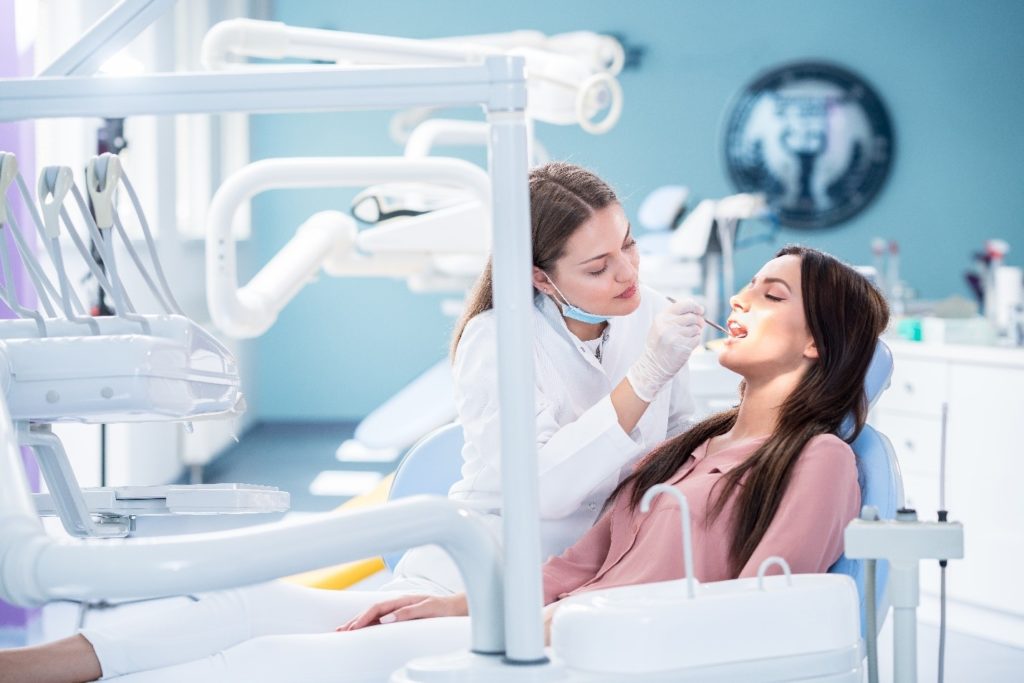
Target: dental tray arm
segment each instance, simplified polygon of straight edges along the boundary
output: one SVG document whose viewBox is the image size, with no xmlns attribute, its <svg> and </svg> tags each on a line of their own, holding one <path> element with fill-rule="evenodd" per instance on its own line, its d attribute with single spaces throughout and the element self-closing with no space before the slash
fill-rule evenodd
<svg viewBox="0 0 1024 683">
<path fill-rule="evenodd" d="M 442 497 L 416 496 L 369 510 L 329 513 L 298 522 L 284 522 L 240 530 L 200 534 L 166 540 L 110 540 L 100 543 L 48 538 L 35 511 L 5 400 L 0 396 L 0 598 L 18 605 L 36 605 L 53 600 L 85 600 L 168 596 L 245 585 L 381 553 L 434 543 L 450 554 L 464 577 L 472 620 L 472 648 L 477 653 L 500 653 L 504 651 L 504 617 L 501 555 L 497 543 L 477 514 Z"/>
<path fill-rule="evenodd" d="M 367 184 L 401 181 L 418 181 L 429 177 L 434 182 L 467 188 L 481 206 L 490 206 L 490 181 L 485 171 L 468 162 L 449 158 L 352 157 L 348 158 L 287 158 L 258 161 L 243 168 L 228 178 L 218 190 L 211 202 L 208 220 L 206 257 L 207 297 L 212 319 L 220 329 L 233 336 L 245 338 L 259 336 L 272 325 L 278 313 L 322 267 L 332 271 L 331 264 L 353 264 L 352 256 L 356 234 L 352 220 L 337 212 L 323 212 L 312 217 L 280 253 L 243 287 L 238 286 L 235 241 L 231 227 L 233 217 L 239 206 L 258 193 L 272 189 L 328 187 L 361 187 Z M 480 225 L 481 239 L 487 239 L 487 225 Z M 346 272 L 346 265 L 336 265 L 334 272 Z"/>
</svg>

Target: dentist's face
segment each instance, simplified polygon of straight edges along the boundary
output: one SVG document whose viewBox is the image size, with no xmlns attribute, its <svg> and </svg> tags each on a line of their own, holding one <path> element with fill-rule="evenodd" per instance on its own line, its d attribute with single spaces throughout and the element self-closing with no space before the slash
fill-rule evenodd
<svg viewBox="0 0 1024 683">
<path fill-rule="evenodd" d="M 566 243 L 564 254 L 546 274 L 534 266 L 533 278 L 534 286 L 561 302 L 561 298 L 548 281 L 548 276 L 570 303 L 590 313 L 611 316 L 627 315 L 636 310 L 640 302 L 638 283 L 638 250 L 627 218 L 621 206 L 615 203 L 597 211 L 575 231 Z"/>
<path fill-rule="evenodd" d="M 785 255 L 769 261 L 742 290 L 729 300 L 732 308 L 727 326 L 731 334 L 720 354 L 720 364 L 750 380 L 767 380 L 778 375 L 804 369 L 817 358 L 817 351 L 805 317 L 801 285 L 801 258 L 795 255 Z"/>
</svg>

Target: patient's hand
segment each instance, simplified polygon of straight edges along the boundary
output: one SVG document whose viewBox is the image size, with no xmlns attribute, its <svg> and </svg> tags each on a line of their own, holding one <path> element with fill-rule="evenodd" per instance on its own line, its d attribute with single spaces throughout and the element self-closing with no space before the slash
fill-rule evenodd
<svg viewBox="0 0 1024 683">
<path fill-rule="evenodd" d="M 377 624 L 386 624 L 394 622 L 446 616 L 468 616 L 468 608 L 465 593 L 450 596 L 440 597 L 421 595 L 413 595 L 403 596 L 376 604 L 348 622 L 338 627 L 336 631 L 350 631 Z"/>
</svg>

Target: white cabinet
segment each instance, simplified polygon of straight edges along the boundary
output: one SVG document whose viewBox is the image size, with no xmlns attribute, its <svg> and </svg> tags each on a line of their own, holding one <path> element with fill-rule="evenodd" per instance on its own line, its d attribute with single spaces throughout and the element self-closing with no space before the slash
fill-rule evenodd
<svg viewBox="0 0 1024 683">
<path fill-rule="evenodd" d="M 920 517 L 934 520 L 939 501 L 939 458 L 942 434 L 941 412 L 943 403 L 948 404 L 946 503 L 951 518 L 965 523 L 965 559 L 951 562 L 947 571 L 948 623 L 952 629 L 1024 647 L 1024 587 L 1016 578 L 1024 553 L 1024 499 L 1019 490 L 1024 480 L 1024 350 L 959 346 L 938 346 L 893 342 L 894 364 L 893 382 L 870 417 L 873 425 L 889 437 L 900 461 L 908 505 L 916 508 Z M 936 614 L 939 579 L 937 563 L 925 562 L 921 568 L 922 618 L 931 621 Z"/>
</svg>

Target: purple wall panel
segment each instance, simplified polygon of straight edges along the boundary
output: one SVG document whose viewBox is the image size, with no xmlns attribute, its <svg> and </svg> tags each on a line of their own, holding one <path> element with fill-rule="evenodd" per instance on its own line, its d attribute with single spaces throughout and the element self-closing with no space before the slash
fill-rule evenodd
<svg viewBox="0 0 1024 683">
<path fill-rule="evenodd" d="M 15 0 L 0 0 L 0 77 L 10 77 L 33 74 L 32 54 L 30 50 L 22 54 L 18 54 L 15 36 Z M 33 129 L 31 123 L 0 123 L 0 151 L 12 152 L 17 156 L 21 173 L 28 181 L 30 187 L 34 186 Z M 23 630 L 35 619 L 38 611 L 17 608 L 0 601 L 0 628 L 6 629 Z M 26 287 L 26 274 L 18 259 L 12 259 L 12 273 L 4 276 L 12 278 L 24 304 L 29 305 L 35 303 L 31 286 Z M 19 200 L 12 203 L 16 218 L 21 226 L 28 226 L 30 218 Z M 38 488 L 38 471 L 33 458 L 25 457 L 26 471 L 33 486 Z M 13 317 L 9 309 L 0 302 L 0 317 L 6 318 Z M 5 229 L 4 238 L 8 240 L 9 253 L 15 254 L 13 242 Z M 30 243 L 34 243 L 34 234 L 26 230 Z"/>
</svg>

